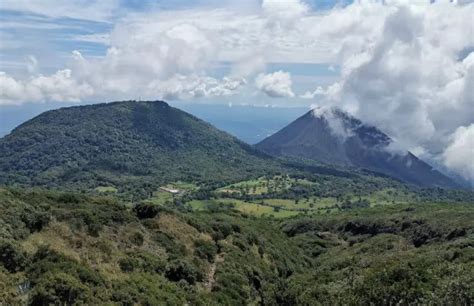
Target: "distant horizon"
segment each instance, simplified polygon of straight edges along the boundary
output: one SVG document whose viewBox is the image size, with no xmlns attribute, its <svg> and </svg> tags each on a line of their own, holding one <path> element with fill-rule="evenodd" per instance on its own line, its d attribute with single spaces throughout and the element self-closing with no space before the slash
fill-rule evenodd
<svg viewBox="0 0 474 306">
<path fill-rule="evenodd" d="M 474 0 L 0 0 L 0 305 L 474 305 L 474 163 Z"/>
<path fill-rule="evenodd" d="M 474 0 L 451 1 L 443 0 L 254 0 L 237 1 L 195 0 L 166 1 L 160 0 L 129 1 L 97 0 L 73 0 L 64 2 L 53 0 L 24 1 L 4 0 L 0 3 L 1 28 L 0 69 L 0 134 L 5 134 L 16 124 L 47 108 L 44 103 L 59 107 L 88 101 L 165 100 L 174 105 L 243 104 L 276 107 L 309 107 L 316 104 L 326 107 L 337 107 L 368 124 L 378 127 L 395 139 L 400 146 L 426 160 L 432 161 L 474 182 L 474 111 L 473 81 L 474 61 Z"/>
<path fill-rule="evenodd" d="M 235 104 L 203 103 L 197 104 L 185 101 L 163 101 L 174 107 L 185 110 L 196 116 L 209 122 L 217 127 L 250 144 L 254 144 L 269 135 L 268 133 L 262 134 L 258 134 L 264 131 L 271 131 L 275 132 L 280 128 L 294 120 L 293 116 L 301 111 L 301 115 L 310 110 L 310 107 L 292 106 L 272 106 L 241 104 Z M 14 128 L 23 123 L 46 111 L 76 106 L 127 101 L 146 102 L 162 101 L 160 100 L 132 100 L 110 101 L 96 102 L 86 101 L 75 103 L 66 104 L 62 103 L 44 103 L 40 104 L 34 103 L 25 104 L 20 106 L 2 106 L 0 109 L 0 138 L 10 133 Z M 230 108 L 254 109 L 256 108 L 260 110 L 261 119 L 271 119 L 277 123 L 256 121 L 254 126 L 256 135 L 252 135 L 250 130 L 244 130 L 249 126 L 244 117 L 240 119 L 241 123 L 232 127 L 225 123 L 235 115 L 222 111 Z M 290 113 L 277 111 L 281 109 L 292 109 Z M 272 114 L 264 116 L 265 109 Z"/>
</svg>

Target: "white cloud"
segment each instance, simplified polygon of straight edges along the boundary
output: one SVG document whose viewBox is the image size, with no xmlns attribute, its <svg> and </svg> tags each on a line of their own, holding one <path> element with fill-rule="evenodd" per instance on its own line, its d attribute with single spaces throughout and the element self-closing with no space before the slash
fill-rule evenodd
<svg viewBox="0 0 474 306">
<path fill-rule="evenodd" d="M 79 78 L 73 76 L 71 70 L 66 69 L 49 76 L 38 75 L 25 82 L 18 81 L 4 73 L 0 71 L 0 104 L 18 104 L 24 101 L 33 102 L 58 101 L 65 102 L 78 102 L 86 98 L 101 96 L 108 90 L 108 97 L 114 97 L 112 91 L 119 91 L 116 99 L 120 99 L 125 92 L 131 98 L 178 100 L 208 97 L 221 97 L 235 95 L 246 83 L 245 78 L 235 78 L 225 77 L 221 79 L 205 76 L 176 74 L 171 77 L 162 80 L 158 79 L 143 80 L 143 84 L 134 83 L 139 87 L 134 89 L 130 88 L 131 80 L 126 77 L 122 79 L 100 80 L 99 74 L 93 86 L 88 83 L 79 81 Z M 81 54 L 77 52 L 75 54 L 76 60 L 84 60 Z M 97 88 L 104 85 L 104 88 Z"/>
<path fill-rule="evenodd" d="M 263 12 L 268 18 L 268 25 L 276 30 L 279 30 L 283 28 L 288 28 L 294 26 L 295 22 L 306 14 L 309 10 L 309 8 L 306 4 L 299 0 L 263 0 L 262 4 L 262 8 Z"/>
<path fill-rule="evenodd" d="M 84 57 L 78 52 L 74 53 L 72 63 L 48 76 L 37 75 L 41 66 L 34 59 L 29 62 L 30 77 L 24 80 L 14 79 L 11 74 L 0 74 L 0 103 L 20 103 L 24 101 L 67 100 L 91 99 L 100 100 L 165 97 L 180 99 L 237 94 L 245 85 L 245 78 L 249 79 L 257 75 L 255 86 L 270 97 L 294 97 L 291 74 L 280 71 L 268 74 L 261 74 L 270 63 L 332 63 L 342 75 L 337 82 L 327 87 L 305 92 L 300 98 L 317 99 L 318 104 L 338 106 L 364 121 L 380 128 L 398 141 L 397 145 L 419 152 L 420 157 L 429 157 L 435 160 L 444 160 L 444 149 L 450 145 L 459 126 L 471 126 L 474 119 L 474 35 L 471 35 L 474 4 L 467 1 L 456 1 L 465 4 L 440 3 L 430 4 L 426 1 L 358 1 L 351 5 L 322 12 L 311 11 L 302 0 L 265 0 L 260 7 L 250 5 L 248 9 L 235 9 L 238 5 L 216 9 L 187 9 L 170 11 L 156 10 L 124 16 L 109 34 L 73 36 L 77 40 L 98 42 L 110 45 L 104 57 Z M 70 1 L 46 0 L 42 1 L 4 0 L 1 7 L 54 17 L 68 17 L 104 21 L 121 14 L 117 11 L 118 0 L 102 1 Z M 5 33 L 1 49 L 12 53 L 29 42 Z M 218 61 L 230 62 L 231 68 L 226 78 L 213 76 L 213 68 Z M 41 55 L 33 54 L 42 64 Z M 451 168 L 461 169 L 450 162 Z"/>
<path fill-rule="evenodd" d="M 232 79 L 226 77 L 220 80 L 210 77 L 177 75 L 172 78 L 162 82 L 156 81 L 150 84 L 147 89 L 148 94 L 163 99 L 168 100 L 187 99 L 205 97 L 213 97 L 230 96 L 236 94 L 240 88 L 242 86 L 246 84 L 245 79 Z"/>
<path fill-rule="evenodd" d="M 235 61 L 232 67 L 231 75 L 235 76 L 246 77 L 254 75 L 259 72 L 265 70 L 266 62 L 262 52 L 256 51 L 244 56 L 239 59 Z"/>
<path fill-rule="evenodd" d="M 463 126 L 458 128 L 453 134 L 451 138 L 452 140 L 448 147 L 443 154 L 443 160 L 445 165 L 450 169 L 455 171 L 461 175 L 467 180 L 474 182 L 474 123 L 466 127 Z"/>
<path fill-rule="evenodd" d="M 303 94 L 299 96 L 300 98 L 305 99 L 312 99 L 319 96 L 320 97 L 325 95 L 326 93 L 326 91 L 320 86 L 318 86 L 315 91 L 310 92 L 312 91 L 307 91 Z"/>
<path fill-rule="evenodd" d="M 315 106 L 312 110 L 312 114 L 314 117 L 321 118 L 325 119 L 329 127 L 332 134 L 344 141 L 349 137 L 353 136 L 353 128 L 355 127 L 348 126 L 347 122 L 345 122 L 343 118 L 339 113 L 338 115 L 338 110 L 332 107 L 324 106 Z"/>
<path fill-rule="evenodd" d="M 7 74 L 0 82 L 5 83 L 15 82 L 18 86 L 32 89 L 26 94 L 14 94 L 10 91 L 0 91 L 1 104 L 52 100 L 63 101 L 78 100 L 85 97 L 96 100 L 129 99 L 141 98 L 146 99 L 162 98 L 173 99 L 189 99 L 201 97 L 229 96 L 239 91 L 246 83 L 245 79 L 237 75 L 220 79 L 208 76 L 206 70 L 211 67 L 216 55 L 218 39 L 209 32 L 191 23 L 181 23 L 160 27 L 152 27 L 142 31 L 147 22 L 141 22 L 117 26 L 110 36 L 111 46 L 104 57 L 86 58 L 78 51 L 72 52 L 72 60 L 68 68 L 60 70 L 55 74 L 48 76 L 34 76 L 26 81 L 17 81 Z M 30 66 L 38 64 L 30 59 Z M 70 95 L 66 95 L 66 89 L 71 91 Z"/>
<path fill-rule="evenodd" d="M 421 152 L 421 157 L 437 160 L 450 141 L 452 135 L 459 126 L 466 126 L 474 122 L 474 51 L 474 36 L 464 34 L 472 25 L 472 17 L 474 13 L 474 5 L 460 6 L 449 4 L 439 4 L 419 6 L 387 6 L 373 4 L 371 5 L 354 5 L 331 14 L 346 16 L 347 27 L 342 27 L 344 35 L 339 53 L 339 63 L 342 76 L 339 81 L 325 89 L 321 88 L 303 95 L 306 98 L 321 98 L 321 104 L 336 105 L 351 113 L 363 121 L 378 127 L 397 140 L 400 147 Z M 369 23 L 383 25 L 369 30 L 365 20 L 373 20 Z M 455 169 L 459 174 L 460 168 Z"/>
<path fill-rule="evenodd" d="M 124 19 L 115 29 L 111 35 L 111 44 L 117 47 L 128 41 L 123 38 L 149 39 L 156 38 L 167 29 L 186 23 L 199 29 L 214 41 L 216 59 L 221 61 L 240 62 L 246 58 L 253 61 L 254 56 L 258 56 L 268 62 L 322 62 L 331 61 L 335 58 L 338 41 L 332 39 L 332 35 L 321 34 L 334 26 L 329 20 L 320 25 L 325 15 L 305 13 L 298 9 L 301 13 L 288 13 L 293 6 L 307 7 L 302 2 L 290 0 L 286 11 L 282 4 L 278 5 L 282 1 L 267 1 L 261 4 L 273 7 L 272 13 L 261 8 L 255 11 L 245 12 L 223 8 L 207 10 L 202 9 L 152 12 L 142 15 L 134 15 Z M 277 23 L 276 27 L 271 25 Z M 281 10 L 281 15 L 277 12 Z"/>
<path fill-rule="evenodd" d="M 32 78 L 26 82 L 20 82 L 9 76 L 3 72 L 0 72 L 0 104 L 15 104 L 21 101 L 41 102 L 48 101 L 53 101 L 76 102 L 87 96 L 91 96 L 94 92 L 92 87 L 86 83 L 80 83 L 71 76 L 71 70 L 61 70 L 50 76 L 46 76 L 40 75 Z"/>
<path fill-rule="evenodd" d="M 23 100 L 21 96 L 24 91 L 24 88 L 22 84 L 16 81 L 16 80 L 9 76 L 4 72 L 0 72 L 0 104 L 13 104 L 17 103 Z"/>
<path fill-rule="evenodd" d="M 107 54 L 102 58 L 86 59 L 78 51 L 74 52 L 73 70 L 79 80 L 86 80 L 91 83 L 94 88 L 100 89 L 100 94 L 104 97 L 129 98 L 133 97 L 154 98 L 162 96 L 167 97 L 198 97 L 199 86 L 208 86 L 204 83 L 219 82 L 215 79 L 195 77 L 202 74 L 214 56 L 214 42 L 205 32 L 193 25 L 185 23 L 161 29 L 152 35 L 149 33 L 140 31 L 141 25 L 133 29 L 126 27 L 119 27 L 111 34 L 111 40 L 114 45 L 108 49 Z M 206 91 L 207 96 L 217 91 Z M 191 91 L 195 91 L 194 95 Z"/>
<path fill-rule="evenodd" d="M 278 71 L 273 73 L 267 74 L 259 74 L 255 80 L 256 87 L 267 95 L 274 98 L 287 97 L 294 97 L 294 94 L 292 90 L 292 83 L 291 76 L 288 72 Z"/>
<path fill-rule="evenodd" d="M 241 77 L 250 77 L 264 70 L 267 62 L 308 62 L 321 61 L 335 55 L 329 51 L 334 47 L 330 44 L 318 41 L 319 37 L 306 35 L 308 25 L 316 25 L 321 17 L 317 15 L 309 15 L 308 6 L 298 0 L 266 0 L 259 9 L 250 11 L 230 8 L 181 10 L 172 11 L 154 10 L 144 13 L 134 13 L 118 19 L 111 33 L 95 33 L 84 35 L 71 35 L 71 40 L 109 44 L 108 50 L 104 58 L 86 59 L 77 68 L 77 63 L 71 66 L 58 67 L 58 70 L 71 69 L 73 76 L 89 83 L 96 89 L 96 93 L 102 92 L 104 97 L 115 97 L 130 98 L 126 93 L 137 95 L 133 88 L 147 87 L 148 83 L 158 80 L 163 81 L 176 75 L 199 74 L 207 74 L 212 63 L 218 61 L 233 62 L 230 76 Z M 40 14 L 51 17 L 69 17 L 82 19 L 109 20 L 111 16 L 117 14 L 118 1 L 100 1 L 88 0 L 85 6 L 83 1 L 73 0 L 66 3 L 60 3 L 56 0 L 32 1 L 11 1 L 7 0 L 2 3 L 2 8 Z M 12 48 L 17 48 L 26 41 L 16 37 L 7 44 Z M 55 19 L 42 18 L 51 24 Z M 54 63 L 61 63 L 61 59 L 57 56 Z M 50 58 L 46 66 L 51 65 Z M 42 56 L 37 59 L 42 63 Z"/>
</svg>

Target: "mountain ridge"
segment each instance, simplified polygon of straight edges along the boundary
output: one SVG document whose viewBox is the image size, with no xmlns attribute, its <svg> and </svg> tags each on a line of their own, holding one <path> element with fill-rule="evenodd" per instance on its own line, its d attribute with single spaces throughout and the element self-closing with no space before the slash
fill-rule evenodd
<svg viewBox="0 0 474 306">
<path fill-rule="evenodd" d="M 54 186 L 66 182 L 71 186 L 80 181 L 89 186 L 88 180 L 111 185 L 134 183 L 140 178 L 147 178 L 145 182 L 152 181 L 151 177 L 158 177 L 157 181 L 162 182 L 172 180 L 206 180 L 211 174 L 219 179 L 226 180 L 233 177 L 244 178 L 253 173 L 271 172 L 279 167 L 271 157 L 249 145 L 201 120 L 162 101 L 122 101 L 69 107 L 45 112 L 15 128 L 11 133 L 0 139 L 0 184 L 15 183 L 22 185 Z"/>
<path fill-rule="evenodd" d="M 316 108 L 303 115 L 276 133 L 268 137 L 256 145 L 257 148 L 273 156 L 302 158 L 322 163 L 356 167 L 386 174 L 407 183 L 428 187 L 437 187 L 460 188 L 458 184 L 423 161 L 408 151 L 401 151 L 396 147 L 396 143 L 388 136 L 377 128 L 363 123 L 363 122 L 336 108 Z"/>
</svg>

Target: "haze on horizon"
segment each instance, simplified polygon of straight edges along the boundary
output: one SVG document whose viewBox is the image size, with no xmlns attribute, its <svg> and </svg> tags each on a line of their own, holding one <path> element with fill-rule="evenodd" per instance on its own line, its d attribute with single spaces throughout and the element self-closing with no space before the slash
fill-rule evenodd
<svg viewBox="0 0 474 306">
<path fill-rule="evenodd" d="M 60 1 L 56 0 L 26 1 L 3 0 L 0 5 L 0 108 L 13 107 L 24 113 L 42 103 L 55 108 L 72 104 L 134 99 L 149 100 L 162 99 L 174 103 L 276 106 L 288 107 L 337 106 L 367 123 L 378 127 L 395 140 L 401 149 L 410 151 L 446 172 L 474 182 L 474 3 L 470 1 L 410 1 L 396 0 L 374 1 L 293 0 L 235 1 L 195 0 L 171 1 Z"/>
</svg>

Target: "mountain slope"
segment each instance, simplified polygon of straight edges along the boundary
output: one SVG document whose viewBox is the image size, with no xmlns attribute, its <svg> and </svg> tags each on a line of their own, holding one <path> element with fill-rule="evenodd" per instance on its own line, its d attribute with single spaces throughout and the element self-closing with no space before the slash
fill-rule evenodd
<svg viewBox="0 0 474 306">
<path fill-rule="evenodd" d="M 329 164 L 358 167 L 386 174 L 402 181 L 422 186 L 459 187 L 454 182 L 409 152 L 404 152 L 394 149 L 394 142 L 385 134 L 376 128 L 364 124 L 359 120 L 337 109 L 316 109 L 307 113 L 293 122 L 289 125 L 256 145 L 258 149 L 275 156 L 289 156 L 307 159 Z"/>
<path fill-rule="evenodd" d="M 109 197 L 92 197 L 80 194 L 40 190 L 0 189 L 0 305 L 11 305 L 250 305 L 259 300 L 262 305 L 312 305 L 317 304 L 340 305 L 386 305 L 388 301 L 403 301 L 408 305 L 429 304 L 472 305 L 474 300 L 474 281 L 472 256 L 474 205 L 458 203 L 431 204 L 426 202 L 394 205 L 383 205 L 371 208 L 353 208 L 336 213 L 322 213 L 285 219 L 248 217 L 223 204 L 218 210 L 178 211 L 171 206 L 165 207 L 142 203 L 131 209 L 124 209 L 125 203 Z"/>
<path fill-rule="evenodd" d="M 7 184 L 59 186 L 69 186 L 91 188 L 101 185 L 111 185 L 128 187 L 179 180 L 195 181 L 239 179 L 252 174 L 264 173 L 277 167 L 272 159 L 226 133 L 195 117 L 170 106 L 164 102 L 138 102 L 130 101 L 72 107 L 46 112 L 21 125 L 0 140 L 0 184 Z"/>
</svg>

